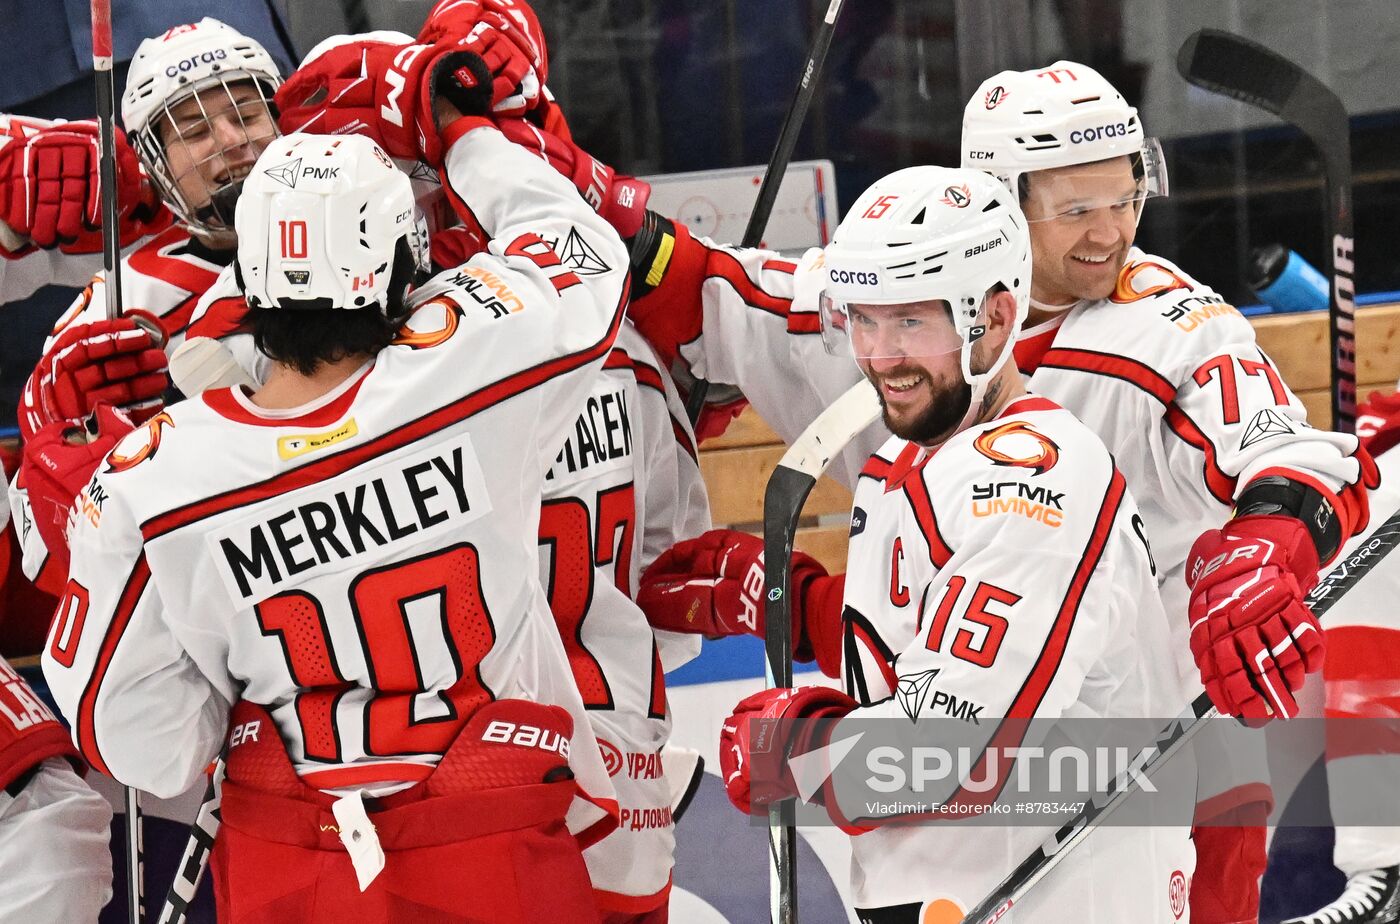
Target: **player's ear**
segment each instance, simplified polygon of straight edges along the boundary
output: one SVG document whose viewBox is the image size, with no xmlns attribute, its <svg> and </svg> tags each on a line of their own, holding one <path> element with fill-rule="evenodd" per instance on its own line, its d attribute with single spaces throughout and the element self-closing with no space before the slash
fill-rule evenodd
<svg viewBox="0 0 1400 924">
<path fill-rule="evenodd" d="M 1015 296 L 1003 287 L 997 286 L 987 294 L 985 301 L 985 317 L 987 328 L 985 337 L 997 350 L 1009 337 L 1014 337 L 1017 318 L 1017 308 Z"/>
</svg>

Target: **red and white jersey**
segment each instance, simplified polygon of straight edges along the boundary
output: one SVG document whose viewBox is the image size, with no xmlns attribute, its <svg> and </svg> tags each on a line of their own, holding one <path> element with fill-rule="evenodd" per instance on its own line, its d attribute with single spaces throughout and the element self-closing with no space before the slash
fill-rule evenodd
<svg viewBox="0 0 1400 924">
<path fill-rule="evenodd" d="M 485 127 L 457 140 L 446 158 L 452 184 L 495 239 L 490 249 L 413 293 L 414 313 L 395 343 L 333 391 L 301 409 L 260 410 L 241 389 L 218 389 L 169 408 L 116 446 L 79 502 L 83 512 L 73 533 L 70 581 L 44 657 L 46 675 L 85 756 L 108 775 L 157 795 L 182 792 L 221 748 L 231 703 L 240 698 L 269 707 L 302 779 L 319 788 L 396 786 L 425 778 L 474 709 L 494 697 L 562 704 L 576 718 L 570 760 L 581 788 L 595 801 L 611 801 L 611 786 L 539 583 L 537 524 L 544 475 L 616 338 L 626 297 L 626 253 L 616 235 L 556 172 Z M 568 271 L 545 241 L 575 233 L 597 257 L 602 269 L 583 276 Z"/>
<path fill-rule="evenodd" d="M 976 740 L 985 743 L 974 778 L 1008 780 L 1013 762 L 1006 749 L 1050 744 L 1027 738 L 1024 725 L 1000 718 L 1171 717 L 1183 710 L 1188 698 L 1170 662 L 1157 655 L 1168 643 L 1168 629 L 1136 505 L 1110 455 L 1085 425 L 1044 397 L 1029 395 L 1012 402 L 996 420 L 967 429 L 932 452 L 894 437 L 870 459 L 856 487 L 845 593 L 844 685 L 861 705 L 832 732 L 835 742 L 870 718 L 960 720 L 978 729 Z M 852 888 L 857 908 L 948 901 L 965 913 L 1053 830 L 1022 821 L 976 828 L 925 823 L 877 827 L 854 838 Z M 1180 826 L 1101 829 L 1052 873 L 1007 919 L 1082 921 L 1171 920 L 1173 876 L 1190 877 L 1194 856 L 1186 830 L 1195 787 L 1182 789 Z M 871 792 L 841 792 L 832 792 L 842 818 L 859 820 Z M 951 784 L 923 799 L 953 803 L 989 802 L 996 793 L 971 793 Z M 1190 765 L 1176 771 L 1193 780 Z"/>
<path fill-rule="evenodd" d="M 1093 429 L 1109 448 L 1137 497 L 1163 577 L 1179 570 L 1193 541 L 1205 530 L 1227 519 L 1238 492 L 1260 474 L 1280 474 L 1312 485 L 1334 498 L 1363 478 L 1355 437 L 1309 427 L 1304 408 L 1258 345 L 1252 325 L 1217 294 L 1168 261 L 1133 248 L 1110 299 L 1080 303 L 1068 311 L 1037 361 L 1018 356 L 1032 389 L 1066 407 Z M 1365 524 L 1343 522 L 1344 537 Z M 1347 504 L 1335 503 L 1338 513 L 1345 519 Z"/>
<path fill-rule="evenodd" d="M 635 330 L 625 323 L 611 352 L 583 401 L 575 401 L 576 413 L 562 446 L 545 476 L 539 530 L 541 580 L 582 699 L 616 791 L 620 814 L 619 828 L 584 853 L 599 905 L 615 912 L 637 911 L 641 900 L 664 901 L 673 863 L 675 830 L 670 815 L 670 792 L 660 752 L 671 733 L 663 674 L 698 653 L 698 636 L 653 631 L 632 597 L 645 567 L 676 542 L 699 535 L 710 527 L 708 502 L 682 400 L 654 352 Z"/>
</svg>

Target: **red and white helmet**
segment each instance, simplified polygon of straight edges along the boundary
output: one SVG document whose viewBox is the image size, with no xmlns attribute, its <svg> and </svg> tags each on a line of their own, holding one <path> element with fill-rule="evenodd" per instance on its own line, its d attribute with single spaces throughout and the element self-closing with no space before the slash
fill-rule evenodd
<svg viewBox="0 0 1400 924">
<path fill-rule="evenodd" d="M 218 179 L 203 182 L 204 195 L 192 202 L 172 169 L 168 152 L 173 145 L 182 144 L 202 127 L 179 126 L 170 115 L 171 108 L 202 91 L 219 88 L 233 101 L 231 86 L 248 80 L 258 90 L 258 97 L 232 109 L 243 125 L 249 144 L 260 145 L 278 134 L 270 103 L 281 78 L 275 62 L 261 44 L 216 19 L 205 17 L 196 23 L 178 26 L 142 42 L 131 62 L 122 99 L 122 119 L 131 142 L 167 204 L 188 226 L 208 234 L 226 233 L 232 226 L 234 209 L 242 178 L 225 163 L 213 163 L 224 156 L 223 150 L 193 160 L 190 172 L 202 167 Z M 206 115 L 202 128 L 213 130 Z M 256 115 L 258 128 L 248 130 Z"/>
<path fill-rule="evenodd" d="M 1042 69 L 1026 71 L 1003 71 L 984 81 L 963 110 L 962 167 L 990 172 L 1018 192 L 1020 176 L 1032 171 L 1093 163 L 1127 155 L 1135 158 L 1134 167 L 1139 179 L 1138 200 L 1168 194 L 1167 176 L 1159 142 L 1145 135 L 1137 111 L 1104 77 L 1088 66 L 1063 60 Z"/>
<path fill-rule="evenodd" d="M 1013 330 L 1019 330 L 1028 310 L 1031 263 L 1028 225 L 1015 197 L 1003 183 L 983 171 L 919 165 L 894 172 L 876 182 L 855 201 L 822 254 L 823 291 L 820 300 L 823 334 L 828 350 L 849 352 L 865 358 L 881 355 L 854 347 L 853 319 L 859 321 L 859 306 L 945 302 L 952 322 L 910 329 L 907 341 L 899 345 L 903 356 L 917 357 L 959 352 L 963 377 L 974 388 L 970 413 L 979 406 L 985 387 L 1010 358 L 1015 337 L 1010 337 L 995 361 L 983 372 L 972 372 L 971 347 L 985 332 L 984 302 L 987 292 L 1000 285 L 1014 296 L 1017 309 Z"/>
<path fill-rule="evenodd" d="M 238 237 L 237 272 L 248 304 L 253 308 L 354 309 L 374 307 L 387 316 L 402 308 L 404 296 L 415 275 L 427 268 L 427 230 L 415 205 L 411 181 L 373 140 L 361 135 L 322 136 L 297 133 L 277 139 L 265 149 L 245 183 L 237 208 L 236 226 Z"/>
</svg>

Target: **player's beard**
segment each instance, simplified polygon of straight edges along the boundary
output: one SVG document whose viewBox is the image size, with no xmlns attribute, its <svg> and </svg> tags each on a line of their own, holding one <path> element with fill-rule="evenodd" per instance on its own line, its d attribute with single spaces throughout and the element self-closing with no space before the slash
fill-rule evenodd
<svg viewBox="0 0 1400 924">
<path fill-rule="evenodd" d="M 934 445 L 947 439 L 964 419 L 971 404 L 972 387 L 960 377 L 957 381 L 942 381 L 937 386 L 927 385 L 933 394 L 926 407 L 911 416 L 896 417 L 891 412 L 878 382 L 874 383 L 881 403 L 885 425 L 895 436 L 922 445 Z M 895 378 L 910 374 L 922 375 L 927 383 L 933 383 L 933 378 L 928 369 L 915 367 L 901 368 L 886 375 Z"/>
</svg>

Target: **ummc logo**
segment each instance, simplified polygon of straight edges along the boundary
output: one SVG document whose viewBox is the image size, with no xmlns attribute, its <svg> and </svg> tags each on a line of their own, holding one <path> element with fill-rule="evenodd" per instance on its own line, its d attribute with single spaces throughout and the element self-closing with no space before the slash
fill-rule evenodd
<svg viewBox="0 0 1400 924">
<path fill-rule="evenodd" d="M 837 270 L 829 270 L 829 276 L 832 282 L 842 284 L 868 285 L 873 286 L 879 284 L 878 274 L 871 272 Z"/>
<path fill-rule="evenodd" d="M 168 77 L 175 77 L 182 73 L 186 73 L 202 65 L 207 65 L 227 59 L 227 51 L 222 48 L 192 56 L 166 68 L 164 73 Z"/>
<path fill-rule="evenodd" d="M 1022 421 L 1011 421 L 980 434 L 974 441 L 974 448 L 997 465 L 1030 468 L 1037 475 L 1042 474 L 1052 468 L 1058 461 L 1059 451 L 1057 444 Z M 1028 455 L 1022 456 L 1009 454 L 996 448 L 995 443 L 1011 437 L 1014 446 L 1034 449 Z"/>
<path fill-rule="evenodd" d="M 1076 144 L 1094 141 L 1106 138 L 1126 136 L 1129 132 L 1128 126 L 1124 123 L 1114 123 L 1075 131 L 1070 134 L 1070 140 L 1072 144 Z"/>
</svg>

